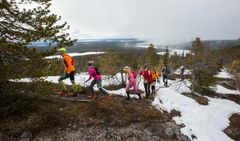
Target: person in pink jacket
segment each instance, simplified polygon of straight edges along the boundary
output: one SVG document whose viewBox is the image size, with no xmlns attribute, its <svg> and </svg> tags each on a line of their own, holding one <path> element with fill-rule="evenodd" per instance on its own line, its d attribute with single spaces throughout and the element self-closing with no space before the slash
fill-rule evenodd
<svg viewBox="0 0 240 141">
<path fill-rule="evenodd" d="M 87 97 L 90 99 L 95 99 L 97 97 L 94 92 L 94 88 L 93 88 L 96 83 L 97 85 L 97 86 L 100 92 L 101 92 L 106 95 L 107 100 L 108 99 L 112 99 L 111 98 L 112 95 L 106 91 L 106 90 L 102 88 L 102 84 L 101 75 L 97 68 L 92 66 L 93 61 L 90 61 L 86 62 L 86 64 L 88 68 L 89 75 L 89 79 L 86 81 L 84 82 L 86 83 L 93 78 L 94 79 L 91 83 L 90 87 L 92 95 Z"/>
<path fill-rule="evenodd" d="M 140 100 L 141 99 L 142 99 L 140 94 L 138 90 L 137 83 L 137 76 L 134 70 L 133 71 L 130 67 L 126 66 L 124 68 L 124 72 L 127 73 L 128 77 L 128 83 L 126 87 L 126 91 L 128 98 L 127 96 L 127 100 L 130 100 L 129 90 L 132 86 L 134 91 L 134 92 L 138 94 Z"/>
</svg>

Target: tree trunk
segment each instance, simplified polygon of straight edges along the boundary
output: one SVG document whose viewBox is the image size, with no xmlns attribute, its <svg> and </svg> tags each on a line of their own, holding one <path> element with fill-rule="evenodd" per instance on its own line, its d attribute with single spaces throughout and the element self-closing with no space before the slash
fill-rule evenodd
<svg viewBox="0 0 240 141">
<path fill-rule="evenodd" d="M 200 76 L 199 67 L 197 66 L 195 66 L 192 73 L 192 88 L 191 86 L 192 90 L 192 94 L 193 94 L 198 91 L 200 90 Z"/>
</svg>

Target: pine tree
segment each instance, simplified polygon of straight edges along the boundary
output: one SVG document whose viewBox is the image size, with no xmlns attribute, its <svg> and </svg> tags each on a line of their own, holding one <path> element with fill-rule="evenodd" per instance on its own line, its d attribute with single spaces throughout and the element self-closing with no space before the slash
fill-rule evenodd
<svg viewBox="0 0 240 141">
<path fill-rule="evenodd" d="M 60 23 L 61 17 L 51 13 L 49 9 L 51 5 L 51 0 L 1 0 L 0 7 L 0 62 L 1 66 L 0 73 L 0 80 L 7 80 L 7 79 L 20 74 L 26 71 L 26 65 L 30 64 L 32 60 L 35 64 L 36 69 L 42 69 L 38 63 L 47 62 L 41 61 L 42 57 L 48 55 L 49 52 L 40 53 L 34 50 L 31 50 L 26 47 L 30 42 L 39 41 L 44 41 L 49 43 L 49 46 L 62 47 L 72 46 L 75 41 L 68 37 L 70 35 L 64 32 L 70 27 L 66 23 Z M 25 9 L 21 8 L 26 4 L 33 4 L 38 6 L 30 9 Z M 33 61 L 39 61 L 37 63 Z"/>
<path fill-rule="evenodd" d="M 209 86 L 215 83 L 216 79 L 212 76 L 217 72 L 218 68 L 217 64 L 213 61 L 214 59 L 212 55 L 213 53 L 207 46 L 205 43 L 204 45 L 200 38 L 195 38 L 197 39 L 192 42 L 192 48 L 191 52 L 192 52 L 191 64 L 193 64 L 192 69 L 193 69 L 192 74 L 192 91 L 193 93 L 196 92 L 204 93 L 204 91 L 209 91 Z"/>
<path fill-rule="evenodd" d="M 150 44 L 148 48 L 145 50 L 144 55 L 144 62 L 146 63 L 145 65 L 152 67 L 154 67 L 158 65 L 158 63 L 159 57 L 158 57 L 156 49 L 153 44 Z"/>
<path fill-rule="evenodd" d="M 169 56 L 170 58 L 169 54 L 169 50 L 167 45 L 165 48 L 164 60 L 164 64 L 167 65 L 168 65 L 169 61 Z"/>
<path fill-rule="evenodd" d="M 46 76 L 49 70 L 49 66 L 52 65 L 50 61 L 44 59 L 42 58 L 46 56 L 54 53 L 58 47 L 68 47 L 73 45 L 75 41 L 69 38 L 69 34 L 64 32 L 69 28 L 66 22 L 61 24 L 61 17 L 51 13 L 49 9 L 51 5 L 51 0 L 1 0 L 0 5 L 0 65 L 1 63 L 0 72 L 0 93 L 7 95 L 19 94 L 24 89 L 24 85 L 18 84 L 11 85 L 8 81 L 9 79 L 13 79 L 25 77 L 31 78 L 32 80 L 39 81 L 41 76 Z M 35 49 L 30 49 L 26 46 L 30 43 L 36 41 L 44 41 L 49 43 L 49 47 L 53 47 L 48 51 L 40 52 Z M 33 4 L 38 6 L 30 9 L 23 9 L 25 4 Z M 33 89 L 37 89 L 39 86 L 33 84 L 32 85 L 36 87 L 30 87 Z M 44 89 L 48 89 L 48 86 L 44 85 Z"/>
<path fill-rule="evenodd" d="M 240 59 L 234 59 L 232 63 L 231 63 L 229 67 L 231 71 L 231 73 L 236 77 L 234 77 L 236 84 L 237 90 L 240 91 Z"/>
</svg>

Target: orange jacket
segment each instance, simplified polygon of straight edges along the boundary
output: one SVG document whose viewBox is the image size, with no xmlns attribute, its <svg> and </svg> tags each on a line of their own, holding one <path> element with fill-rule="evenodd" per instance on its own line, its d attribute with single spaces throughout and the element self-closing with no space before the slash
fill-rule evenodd
<svg viewBox="0 0 240 141">
<path fill-rule="evenodd" d="M 158 77 L 158 75 L 159 75 L 157 71 L 153 70 L 150 71 L 151 77 L 151 78 L 154 82 Z"/>
<path fill-rule="evenodd" d="M 69 72 L 75 71 L 74 63 L 74 59 L 66 53 L 64 55 L 63 53 L 64 63 L 64 72 L 71 73 Z"/>
</svg>

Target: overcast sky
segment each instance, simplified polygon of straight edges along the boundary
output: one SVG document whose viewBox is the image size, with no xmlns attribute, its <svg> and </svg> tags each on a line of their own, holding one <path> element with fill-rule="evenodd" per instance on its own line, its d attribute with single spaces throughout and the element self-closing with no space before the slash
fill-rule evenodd
<svg viewBox="0 0 240 141">
<path fill-rule="evenodd" d="M 155 43 L 166 44 L 178 43 L 192 40 L 196 37 L 200 37 L 204 40 L 213 39 L 236 39 L 240 38 L 240 0 L 53 0 L 52 11 L 57 14 L 61 15 L 63 20 L 68 22 L 71 27 L 70 32 L 71 36 L 79 39 L 88 38 L 124 38 L 131 37 L 148 40 Z"/>
</svg>

